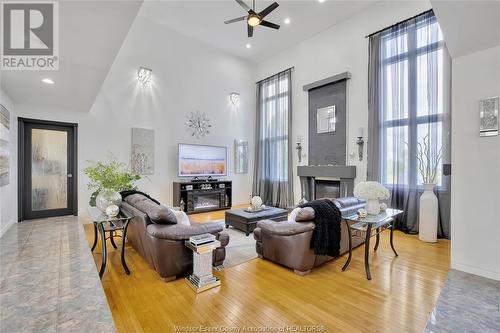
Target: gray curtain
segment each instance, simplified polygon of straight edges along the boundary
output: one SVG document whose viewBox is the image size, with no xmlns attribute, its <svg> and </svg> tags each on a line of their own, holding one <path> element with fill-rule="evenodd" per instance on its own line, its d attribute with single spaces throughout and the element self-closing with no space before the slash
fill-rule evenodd
<svg viewBox="0 0 500 333">
<path fill-rule="evenodd" d="M 259 195 L 267 206 L 286 207 L 293 204 L 292 142 L 291 137 L 292 120 L 291 87 L 291 70 L 287 70 L 257 83 L 257 106 L 255 144 L 255 155 L 253 189 L 253 195 Z"/>
<path fill-rule="evenodd" d="M 449 237 L 450 203 L 450 177 L 442 175 L 442 164 L 450 163 L 451 142 L 450 129 L 450 113 L 451 61 L 438 24 L 433 12 L 430 11 L 371 36 L 369 42 L 369 118 L 367 179 L 381 182 L 391 190 L 390 206 L 404 210 L 404 214 L 397 222 L 397 226 L 402 230 L 409 233 L 418 233 L 418 222 L 419 198 L 423 190 L 422 180 L 416 155 L 419 145 L 424 145 L 424 138 L 428 143 L 428 153 L 437 155 L 441 148 L 443 157 L 438 169 L 437 185 L 435 191 L 439 201 L 439 237 Z"/>
</svg>

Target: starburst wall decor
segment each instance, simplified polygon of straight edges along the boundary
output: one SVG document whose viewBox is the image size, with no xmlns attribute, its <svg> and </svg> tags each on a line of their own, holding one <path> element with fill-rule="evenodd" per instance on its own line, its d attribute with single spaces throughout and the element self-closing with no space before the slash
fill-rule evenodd
<svg viewBox="0 0 500 333">
<path fill-rule="evenodd" d="M 210 128 L 212 127 L 208 118 L 205 114 L 198 111 L 191 113 L 187 118 L 185 124 L 188 128 L 186 130 L 190 132 L 192 136 L 194 136 L 199 139 L 205 136 L 210 133 Z"/>
</svg>

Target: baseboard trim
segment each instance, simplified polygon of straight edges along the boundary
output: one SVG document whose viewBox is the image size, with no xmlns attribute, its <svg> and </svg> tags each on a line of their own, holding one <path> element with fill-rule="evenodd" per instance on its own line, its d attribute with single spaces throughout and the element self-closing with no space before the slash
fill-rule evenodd
<svg viewBox="0 0 500 333">
<path fill-rule="evenodd" d="M 17 220 L 13 219 L 12 220 L 3 226 L 0 231 L 0 237 L 2 237 L 7 231 L 10 227 L 16 223 L 16 221 Z"/>
<path fill-rule="evenodd" d="M 454 269 L 462 271 L 468 273 L 476 275 L 495 280 L 500 281 L 500 272 L 497 272 L 469 265 L 453 262 L 451 264 L 451 268 Z"/>
</svg>

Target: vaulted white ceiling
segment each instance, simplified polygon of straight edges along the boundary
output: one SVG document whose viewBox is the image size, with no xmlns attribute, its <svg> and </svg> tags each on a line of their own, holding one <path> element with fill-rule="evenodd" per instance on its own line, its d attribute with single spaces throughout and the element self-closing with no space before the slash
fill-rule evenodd
<svg viewBox="0 0 500 333">
<path fill-rule="evenodd" d="M 252 62 L 258 62 L 322 31 L 362 11 L 377 1 L 345 1 L 327 0 L 321 4 L 318 0 L 299 1 L 293 0 L 277 0 L 280 6 L 265 18 L 269 21 L 281 25 L 281 30 L 275 30 L 263 27 L 256 27 L 253 38 L 247 38 L 246 21 L 227 25 L 223 22 L 227 20 L 247 14 L 234 0 L 176 1 L 119 1 L 59 1 L 59 12 L 60 63 L 58 71 L 3 71 L 0 76 L 1 86 L 16 104 L 72 111 L 89 111 L 137 14 L 166 28 Z M 260 11 L 273 1 L 256 1 L 256 11 Z M 55 81 L 55 85 L 45 85 L 40 81 L 47 76 Z M 284 18 L 290 18 L 291 24 L 284 24 Z M 252 0 L 244 0 L 249 6 Z M 247 42 L 252 48 L 246 47 Z"/>
<path fill-rule="evenodd" d="M 225 51 L 249 60 L 256 62 L 260 61 L 320 32 L 348 18 L 378 1 L 347 1 L 327 0 L 321 4 L 318 0 L 299 1 L 295 0 L 262 0 L 255 3 L 256 11 L 260 11 L 275 1 L 279 2 L 279 7 L 269 14 L 265 19 L 281 26 L 279 30 L 270 29 L 265 27 L 256 27 L 252 38 L 247 37 L 246 20 L 226 25 L 223 21 L 247 14 L 235 0 L 226 0 L 212 1 L 206 0 L 204 1 L 146 1 L 141 8 L 140 15 L 185 35 L 199 40 Z M 284 24 L 284 18 L 290 18 L 291 24 Z M 247 5 L 252 6 L 252 0 L 243 0 Z M 247 43 L 251 45 L 250 49 L 245 48 Z"/>
<path fill-rule="evenodd" d="M 1 71 L 1 86 L 13 100 L 17 104 L 30 105 L 72 111 L 89 111 L 112 64 L 136 16 L 142 1 L 59 1 L 59 70 L 53 71 Z M 49 78 L 55 81 L 55 85 L 47 85 L 41 82 L 41 78 Z"/>
<path fill-rule="evenodd" d="M 500 44 L 500 1 L 457 1 L 431 0 L 432 6 L 441 28 L 448 48 L 452 57 L 457 57 L 492 47 Z"/>
</svg>

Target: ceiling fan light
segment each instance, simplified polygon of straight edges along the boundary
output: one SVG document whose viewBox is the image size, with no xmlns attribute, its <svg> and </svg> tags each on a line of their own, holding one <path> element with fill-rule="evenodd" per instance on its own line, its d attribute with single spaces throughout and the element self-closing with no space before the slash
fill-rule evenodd
<svg viewBox="0 0 500 333">
<path fill-rule="evenodd" d="M 261 23 L 261 19 L 256 15 L 251 14 L 250 16 L 249 14 L 247 21 L 250 26 L 254 27 L 260 24 Z"/>
</svg>

